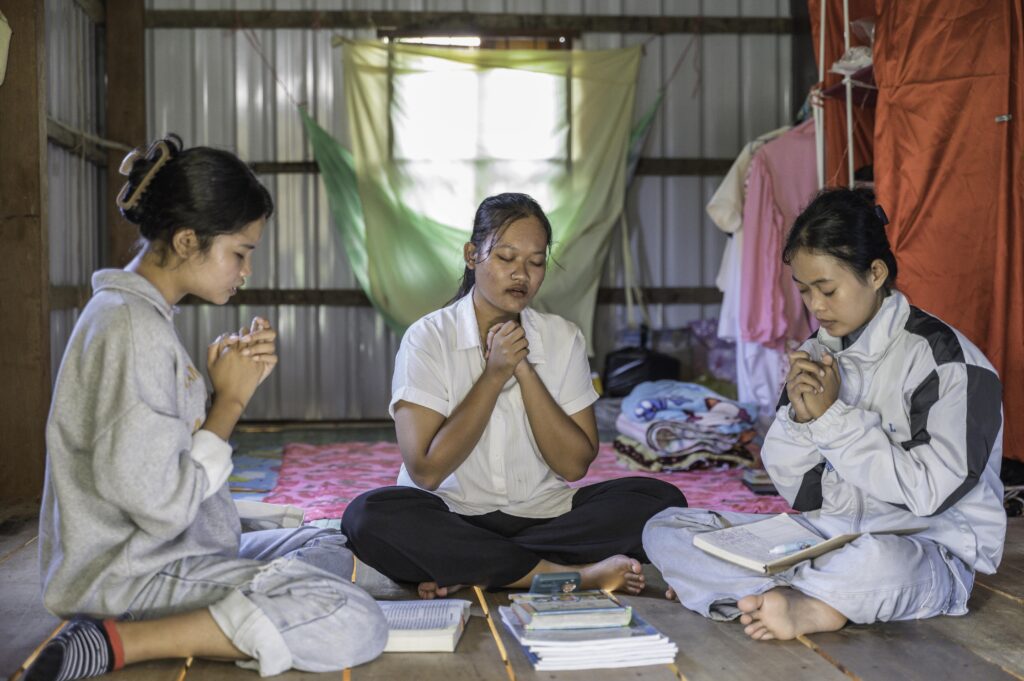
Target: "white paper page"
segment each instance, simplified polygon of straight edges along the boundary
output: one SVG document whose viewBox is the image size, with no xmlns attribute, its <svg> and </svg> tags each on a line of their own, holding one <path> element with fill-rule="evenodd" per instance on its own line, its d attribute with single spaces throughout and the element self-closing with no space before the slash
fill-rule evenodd
<svg viewBox="0 0 1024 681">
<path fill-rule="evenodd" d="M 770 519 L 753 523 L 756 527 L 751 529 L 746 526 L 734 526 L 726 531 L 716 532 L 712 537 L 710 532 L 702 538 L 706 541 L 729 552 L 747 557 L 765 563 L 784 557 L 784 554 L 772 554 L 771 549 L 778 546 L 800 542 L 805 542 L 809 545 L 815 545 L 825 540 L 807 529 L 785 514 L 781 514 Z"/>
<path fill-rule="evenodd" d="M 456 627 L 466 608 L 467 601 L 447 601 L 435 600 L 433 601 L 382 601 L 378 602 L 385 616 L 390 630 L 426 630 Z"/>
</svg>

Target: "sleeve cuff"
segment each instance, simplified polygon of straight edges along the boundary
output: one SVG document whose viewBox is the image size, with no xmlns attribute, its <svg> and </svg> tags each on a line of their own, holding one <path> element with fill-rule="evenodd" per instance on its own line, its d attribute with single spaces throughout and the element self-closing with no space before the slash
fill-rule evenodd
<svg viewBox="0 0 1024 681">
<path fill-rule="evenodd" d="M 448 401 L 411 386 L 403 386 L 393 393 L 391 401 L 389 405 L 389 415 L 394 419 L 394 413 L 395 405 L 401 400 L 429 408 L 437 412 L 446 417 L 450 415 L 450 411 Z"/>
<path fill-rule="evenodd" d="M 831 442 L 840 431 L 844 417 L 850 412 L 852 408 L 837 398 L 822 415 L 806 424 L 811 439 L 816 443 Z"/>
<path fill-rule="evenodd" d="M 192 459 L 203 468 L 208 480 L 208 487 L 203 496 L 204 500 L 214 495 L 225 484 L 232 469 L 231 455 L 232 447 L 218 436 L 207 430 L 199 430 L 193 435 L 190 453 Z"/>
<path fill-rule="evenodd" d="M 566 414 L 570 416 L 581 411 L 595 402 L 599 399 L 599 395 L 591 384 L 590 389 L 582 395 L 566 403 L 560 405 Z"/>
<path fill-rule="evenodd" d="M 811 432 L 809 427 L 809 423 L 800 423 L 794 420 L 790 411 L 791 405 L 783 405 L 777 411 L 776 420 L 780 423 L 788 436 L 796 440 L 810 442 L 811 440 Z"/>
</svg>

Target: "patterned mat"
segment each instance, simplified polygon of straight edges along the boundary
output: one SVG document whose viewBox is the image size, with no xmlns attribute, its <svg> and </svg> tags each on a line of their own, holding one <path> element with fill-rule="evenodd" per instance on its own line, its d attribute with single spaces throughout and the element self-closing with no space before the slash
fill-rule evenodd
<svg viewBox="0 0 1024 681">
<path fill-rule="evenodd" d="M 290 444 L 285 446 L 283 460 L 274 491 L 263 498 L 265 502 L 298 506 L 306 510 L 306 521 L 340 517 L 350 501 L 363 492 L 394 484 L 401 462 L 401 456 L 396 444 L 385 442 L 349 442 L 329 445 Z M 749 491 L 740 480 L 741 470 L 728 468 L 690 472 L 656 473 L 630 470 L 619 464 L 611 444 L 602 444 L 599 455 L 585 478 L 572 486 L 580 486 L 622 477 L 639 476 L 663 479 L 682 489 L 692 507 L 760 513 L 786 512 L 791 510 L 782 498 L 774 495 L 759 496 Z"/>
</svg>

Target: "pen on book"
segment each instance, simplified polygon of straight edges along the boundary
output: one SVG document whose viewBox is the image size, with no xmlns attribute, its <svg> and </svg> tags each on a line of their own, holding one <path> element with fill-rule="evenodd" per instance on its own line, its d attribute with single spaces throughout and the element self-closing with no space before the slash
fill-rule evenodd
<svg viewBox="0 0 1024 681">
<path fill-rule="evenodd" d="M 776 545 L 769 550 L 769 554 L 774 555 L 785 555 L 809 548 L 814 545 L 810 542 L 804 541 L 798 541 L 800 542 L 795 542 Z"/>
</svg>

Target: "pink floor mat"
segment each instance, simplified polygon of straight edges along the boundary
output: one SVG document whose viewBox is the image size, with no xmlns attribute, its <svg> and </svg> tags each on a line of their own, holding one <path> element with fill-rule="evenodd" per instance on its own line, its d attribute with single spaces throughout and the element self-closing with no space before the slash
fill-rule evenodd
<svg viewBox="0 0 1024 681">
<path fill-rule="evenodd" d="M 289 444 L 285 447 L 282 465 L 276 486 L 263 502 L 294 505 L 306 510 L 306 521 L 328 518 L 340 518 L 349 502 L 363 492 L 394 484 L 401 464 L 401 456 L 395 443 L 348 442 L 328 445 Z M 759 513 L 775 513 L 792 511 L 783 498 L 772 495 L 755 495 L 740 482 L 740 469 L 721 469 L 690 472 L 652 473 L 631 470 L 619 464 L 611 444 L 602 444 L 599 455 L 585 478 L 572 486 L 580 486 L 622 477 L 639 476 L 662 479 L 682 489 L 691 507 Z"/>
</svg>

